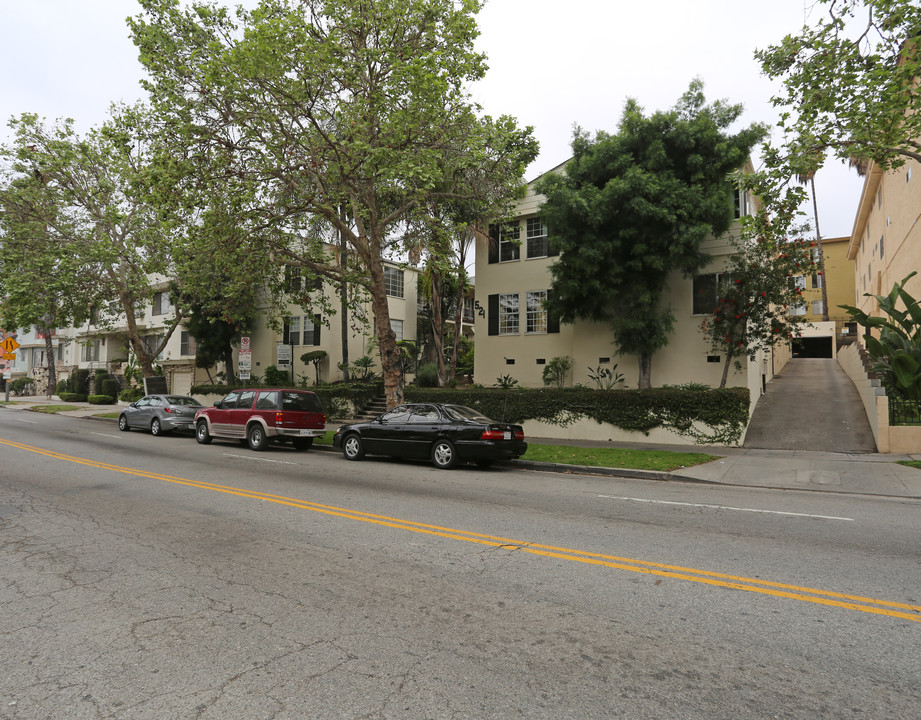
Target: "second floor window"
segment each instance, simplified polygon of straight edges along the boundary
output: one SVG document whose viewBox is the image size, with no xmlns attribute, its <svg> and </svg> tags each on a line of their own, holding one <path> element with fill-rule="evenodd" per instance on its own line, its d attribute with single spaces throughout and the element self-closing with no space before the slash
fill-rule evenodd
<svg viewBox="0 0 921 720">
<path fill-rule="evenodd" d="M 389 267 L 384 267 L 384 279 L 386 294 L 391 297 L 404 298 L 404 274 L 401 269 Z"/>
<path fill-rule="evenodd" d="M 196 353 L 196 346 L 194 337 L 187 331 L 181 331 L 180 338 L 180 356 L 194 356 Z"/>
<path fill-rule="evenodd" d="M 526 293 L 526 333 L 547 333 L 548 325 L 547 327 L 548 314 L 544 303 L 547 298 L 547 291 L 530 291 Z"/>
<path fill-rule="evenodd" d="M 160 291 L 155 293 L 153 299 L 152 314 L 155 316 L 167 314 L 170 308 L 169 303 L 169 294 L 165 291 Z"/>
<path fill-rule="evenodd" d="M 526 227 L 527 255 L 528 258 L 545 257 L 549 255 L 549 246 L 547 229 L 539 217 L 527 219 Z"/>
</svg>

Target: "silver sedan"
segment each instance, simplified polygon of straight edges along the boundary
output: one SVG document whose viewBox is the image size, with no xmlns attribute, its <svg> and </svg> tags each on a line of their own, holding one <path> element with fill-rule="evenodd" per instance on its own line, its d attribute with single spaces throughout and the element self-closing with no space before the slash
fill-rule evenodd
<svg viewBox="0 0 921 720">
<path fill-rule="evenodd" d="M 188 396 L 160 394 L 146 396 L 131 404 L 121 412 L 118 421 L 119 430 L 127 431 L 133 428 L 148 430 L 154 435 L 158 436 L 179 429 L 193 431 L 196 411 L 204 406 L 195 399 Z"/>
</svg>

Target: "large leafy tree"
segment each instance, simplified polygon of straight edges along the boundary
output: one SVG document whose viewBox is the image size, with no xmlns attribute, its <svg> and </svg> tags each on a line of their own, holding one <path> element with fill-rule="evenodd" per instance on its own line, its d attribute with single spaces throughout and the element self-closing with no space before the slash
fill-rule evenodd
<svg viewBox="0 0 921 720">
<path fill-rule="evenodd" d="M 921 161 L 921 115 L 918 111 L 921 70 L 921 49 L 918 44 L 921 31 L 921 7 L 916 0 L 819 0 L 813 7 L 817 12 L 814 24 L 755 54 L 767 76 L 782 80 L 782 91 L 771 100 L 783 110 L 779 124 L 785 138 L 774 159 L 792 170 L 790 175 L 807 175 L 830 154 L 845 160 L 872 161 L 883 168 L 897 167 L 910 158 Z"/>
<path fill-rule="evenodd" d="M 765 127 L 755 124 L 731 134 L 728 129 L 740 117 L 742 106 L 705 102 L 702 82 L 696 79 L 674 108 L 647 116 L 635 101 L 629 100 L 616 134 L 598 132 L 594 139 L 577 129 L 572 145 L 573 155 L 562 174 L 547 175 L 536 188 L 547 197 L 541 211 L 553 244 L 560 252 L 559 260 L 551 266 L 552 288 L 548 305 L 566 323 L 580 318 L 609 323 L 620 352 L 638 355 L 640 387 L 651 387 L 651 364 L 654 353 L 667 344 L 673 320 L 670 308 L 662 306 L 661 295 L 672 272 L 691 274 L 708 259 L 700 246 L 707 237 L 724 233 L 732 222 L 733 173 L 745 163 L 753 146 L 764 136 Z"/>
<path fill-rule="evenodd" d="M 187 207 L 201 206 L 216 187 L 235 189 L 240 225 L 251 228 L 252 253 L 269 253 L 276 264 L 298 265 L 338 286 L 347 281 L 370 297 L 389 406 L 403 401 L 400 355 L 391 326 L 384 279 L 384 259 L 399 249 L 407 224 L 435 202 L 467 198 L 478 189 L 462 180 L 469 168 L 486 169 L 496 178 L 497 202 L 513 196 L 535 148 L 529 129 L 520 130 L 512 119 L 480 117 L 465 88 L 485 74 L 485 58 L 473 49 L 480 0 L 262 0 L 254 9 L 232 12 L 210 3 L 181 4 L 176 0 L 140 0 L 145 13 L 131 21 L 133 36 L 152 80 L 147 84 L 164 125 L 161 187 L 182 195 Z M 333 253 L 335 237 L 343 238 L 349 252 Z"/>
<path fill-rule="evenodd" d="M 701 324 L 701 330 L 715 351 L 725 357 L 720 387 L 725 387 L 732 365 L 739 369 L 744 358 L 755 360 L 759 352 L 778 344 L 791 342 L 799 333 L 799 326 L 806 321 L 804 316 L 791 313 L 792 309 L 802 305 L 802 287 L 795 279 L 822 273 L 816 241 L 804 239 L 802 235 L 807 228 L 799 223 L 799 205 L 803 197 L 803 188 L 789 187 L 777 196 L 764 175 L 747 177 L 746 181 L 757 192 L 762 203 L 753 215 L 742 217 L 740 233 L 730 239 L 735 251 L 716 286 L 713 311 Z"/>
<path fill-rule="evenodd" d="M 148 304 L 153 294 L 149 277 L 170 271 L 170 230 L 137 182 L 146 173 L 150 147 L 146 141 L 149 117 L 143 107 L 114 106 L 109 122 L 80 137 L 69 119 L 49 126 L 32 113 L 11 120 L 15 140 L 3 153 L 15 158 L 14 181 L 29 178 L 54 192 L 55 210 L 51 213 L 42 204 L 19 204 L 20 219 L 48 229 L 49 253 L 67 264 L 69 272 L 93 288 L 81 296 L 96 299 L 95 322 L 102 330 L 125 318 L 128 342 L 145 377 L 154 376 L 153 359 L 160 353 L 183 315 L 179 313 L 153 348 L 144 340 L 144 324 L 139 310 Z"/>
</svg>

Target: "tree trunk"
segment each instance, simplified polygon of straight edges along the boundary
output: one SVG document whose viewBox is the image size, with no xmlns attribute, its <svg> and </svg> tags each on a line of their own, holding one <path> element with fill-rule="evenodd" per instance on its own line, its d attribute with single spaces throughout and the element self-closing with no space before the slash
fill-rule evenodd
<svg viewBox="0 0 921 720">
<path fill-rule="evenodd" d="M 47 369 L 48 371 L 46 395 L 50 399 L 56 390 L 56 361 L 52 339 L 51 331 L 48 327 L 43 329 L 45 344 Z"/>
<path fill-rule="evenodd" d="M 725 388 L 726 382 L 727 382 L 729 369 L 734 357 L 733 349 L 730 346 L 727 350 L 726 357 L 722 372 L 722 375 L 720 383 L 719 388 Z"/>
<path fill-rule="evenodd" d="M 818 251 L 818 263 L 821 274 L 821 294 L 823 309 L 823 321 L 829 321 L 827 289 L 827 276 L 825 272 L 824 259 L 824 252 L 819 225 L 819 219 L 817 207 L 814 178 L 810 179 L 816 229 L 816 240 Z"/>
<path fill-rule="evenodd" d="M 384 281 L 383 264 L 379 259 L 369 263 L 369 271 L 371 282 L 370 289 L 372 308 L 376 325 L 376 330 L 384 383 L 387 406 L 390 409 L 404 402 L 402 374 L 399 349 L 390 323 L 389 308 Z"/>
<path fill-rule="evenodd" d="M 639 373 L 638 389 L 647 389 L 651 388 L 651 367 L 652 355 L 648 353 L 641 353 L 638 355 Z"/>
<path fill-rule="evenodd" d="M 345 233 L 340 229 L 339 234 L 339 249 L 340 265 L 342 269 L 342 279 L 340 285 L 340 307 L 341 329 L 341 347 L 343 374 L 343 379 L 348 382 L 350 378 L 348 367 L 349 363 L 348 332 L 348 284 L 345 278 L 347 273 L 348 263 L 348 246 Z M 340 212 L 340 219 L 345 223 L 345 211 L 343 207 Z"/>
<path fill-rule="evenodd" d="M 460 341 L 463 334 L 462 327 L 464 304 L 464 290 L 466 283 L 466 278 L 464 273 L 460 272 L 458 276 L 458 295 L 455 312 L 454 323 L 454 339 L 451 357 L 450 368 L 448 379 L 452 379 L 456 377 L 456 372 Z"/>
<path fill-rule="evenodd" d="M 442 275 L 438 272 L 433 274 L 431 286 L 432 302 L 432 319 L 433 343 L 435 348 L 438 379 L 439 386 L 443 386 L 446 381 L 446 371 L 444 357 L 444 318 L 442 312 Z"/>
</svg>

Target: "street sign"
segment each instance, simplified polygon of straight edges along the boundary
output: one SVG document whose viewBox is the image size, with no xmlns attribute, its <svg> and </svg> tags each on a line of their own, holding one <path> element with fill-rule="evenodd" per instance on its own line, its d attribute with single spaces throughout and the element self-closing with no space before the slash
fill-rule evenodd
<svg viewBox="0 0 921 720">
<path fill-rule="evenodd" d="M 284 344 L 277 345 L 276 364 L 279 366 L 291 364 L 292 355 L 291 346 Z"/>
<path fill-rule="evenodd" d="M 241 350 L 250 350 L 250 336 L 242 336 L 240 342 Z"/>
<path fill-rule="evenodd" d="M 7 353 L 12 353 L 21 346 L 13 337 L 8 337 L 0 342 L 0 348 Z"/>
<path fill-rule="evenodd" d="M 5 360 L 15 361 L 16 357 L 15 353 L 11 352 L 4 352 L 0 357 Z"/>
<path fill-rule="evenodd" d="M 239 373 L 247 372 L 247 374 L 251 371 L 252 365 L 252 354 L 250 350 L 241 349 L 238 353 L 238 369 Z"/>
<path fill-rule="evenodd" d="M 251 376 L 249 371 L 240 371 L 238 374 L 239 379 L 244 380 L 249 380 Z"/>
</svg>

